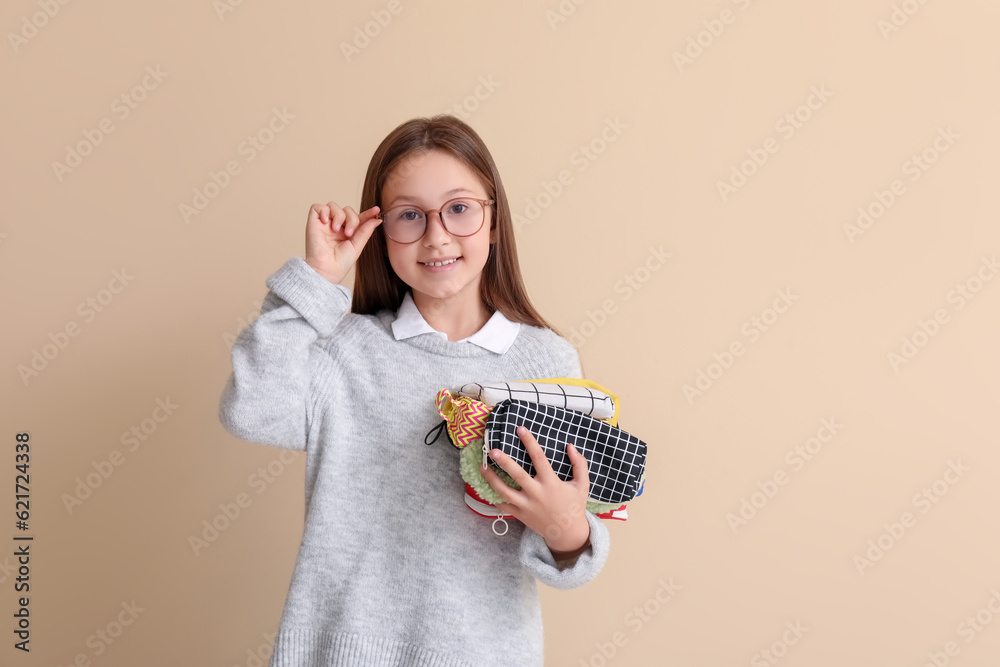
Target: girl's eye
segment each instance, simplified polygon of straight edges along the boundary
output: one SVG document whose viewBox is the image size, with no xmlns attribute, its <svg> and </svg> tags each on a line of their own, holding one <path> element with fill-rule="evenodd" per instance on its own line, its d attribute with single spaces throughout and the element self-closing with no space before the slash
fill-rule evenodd
<svg viewBox="0 0 1000 667">
<path fill-rule="evenodd" d="M 450 212 L 454 214 L 460 214 L 464 213 L 469 209 L 469 205 L 464 202 L 454 202 L 450 208 Z"/>
<path fill-rule="evenodd" d="M 405 210 L 398 215 L 401 220 L 410 222 L 418 220 L 421 218 L 421 214 L 414 210 Z"/>
</svg>

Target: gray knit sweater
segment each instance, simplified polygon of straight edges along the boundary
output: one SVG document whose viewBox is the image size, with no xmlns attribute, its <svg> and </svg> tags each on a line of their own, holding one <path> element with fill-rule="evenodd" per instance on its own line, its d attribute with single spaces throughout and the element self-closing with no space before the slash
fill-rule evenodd
<svg viewBox="0 0 1000 667">
<path fill-rule="evenodd" d="M 396 314 L 386 308 L 373 316 L 350 313 L 351 290 L 325 280 L 299 257 L 293 257 L 265 281 L 269 290 L 258 318 L 241 331 L 232 348 L 233 371 L 221 396 L 219 419 L 227 431 L 242 439 L 306 452 L 304 530 L 270 663 L 271 667 L 384 666 L 485 667 L 496 665 L 524 667 L 543 664 L 543 627 L 535 579 L 560 590 L 584 586 L 599 573 L 609 554 L 609 533 L 603 521 L 586 512 L 591 529 L 590 546 L 577 560 L 557 564 L 542 537 L 513 518 L 505 536 L 494 535 L 490 521 L 466 507 L 457 451 L 444 436 L 432 446 L 424 445 L 424 436 L 441 421 L 432 399 L 443 386 L 455 391 L 465 382 L 582 376 L 578 354 L 571 344 L 550 330 L 522 324 L 513 345 L 501 355 L 468 342 L 454 342 L 429 334 L 396 341 L 390 328 Z"/>
</svg>

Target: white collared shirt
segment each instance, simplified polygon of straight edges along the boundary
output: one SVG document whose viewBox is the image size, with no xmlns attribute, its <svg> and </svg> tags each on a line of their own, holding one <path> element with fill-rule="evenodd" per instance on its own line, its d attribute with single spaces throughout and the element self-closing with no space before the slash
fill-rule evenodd
<svg viewBox="0 0 1000 667">
<path fill-rule="evenodd" d="M 520 323 L 512 322 L 497 310 L 480 330 L 468 337 L 456 342 L 465 342 L 472 343 L 502 355 L 513 344 L 520 327 Z M 399 340 L 427 333 L 435 334 L 447 340 L 447 334 L 433 329 L 425 320 L 413 301 L 411 291 L 407 291 L 397 312 L 396 318 L 391 325 L 395 339 Z"/>
</svg>

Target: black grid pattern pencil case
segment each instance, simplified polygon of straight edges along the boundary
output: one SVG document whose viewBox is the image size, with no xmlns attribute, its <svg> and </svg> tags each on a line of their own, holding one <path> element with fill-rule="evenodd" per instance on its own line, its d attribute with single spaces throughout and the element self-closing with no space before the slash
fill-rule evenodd
<svg viewBox="0 0 1000 667">
<path fill-rule="evenodd" d="M 639 493 L 644 477 L 647 445 L 640 439 L 619 428 L 580 412 L 555 406 L 514 399 L 505 399 L 494 406 L 487 419 L 484 435 L 484 444 L 490 449 L 499 449 L 511 457 L 533 478 L 535 471 L 531 458 L 516 432 L 518 426 L 524 425 L 538 442 L 557 476 L 568 482 L 573 476 L 572 465 L 566 453 L 567 443 L 573 443 L 577 450 L 587 459 L 590 482 L 589 500 L 605 503 L 627 503 Z M 493 460 L 489 459 L 496 470 L 502 470 Z"/>
</svg>

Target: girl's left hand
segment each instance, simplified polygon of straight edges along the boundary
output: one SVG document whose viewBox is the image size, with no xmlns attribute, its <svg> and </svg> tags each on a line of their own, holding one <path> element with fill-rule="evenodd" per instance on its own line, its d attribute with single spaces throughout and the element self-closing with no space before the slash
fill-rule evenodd
<svg viewBox="0 0 1000 667">
<path fill-rule="evenodd" d="M 567 453 L 573 468 L 573 479 L 565 482 L 556 474 L 534 436 L 523 426 L 518 426 L 517 432 L 530 456 L 536 474 L 532 478 L 514 459 L 495 448 L 489 454 L 510 477 L 521 486 L 521 490 L 514 489 L 503 482 L 490 466 L 480 467 L 480 471 L 491 486 L 503 500 L 497 507 L 503 513 L 512 515 L 543 537 L 552 552 L 574 552 L 586 545 L 590 536 L 590 529 L 585 510 L 589 491 L 589 477 L 586 458 L 575 449 L 572 444 L 568 444 Z"/>
</svg>

